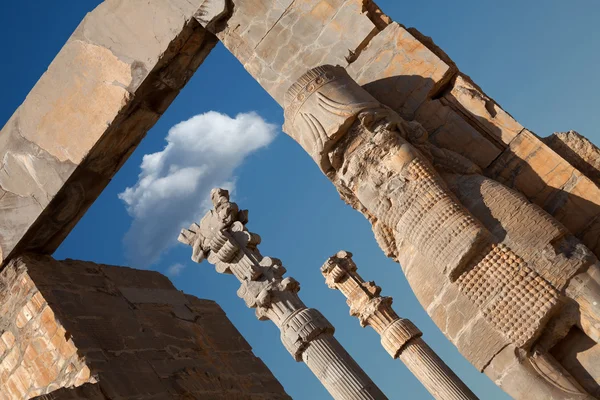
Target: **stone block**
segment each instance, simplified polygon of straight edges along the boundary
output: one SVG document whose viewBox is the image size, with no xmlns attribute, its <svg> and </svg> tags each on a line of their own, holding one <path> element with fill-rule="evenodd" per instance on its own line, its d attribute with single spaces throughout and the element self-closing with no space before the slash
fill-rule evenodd
<svg viewBox="0 0 600 400">
<path fill-rule="evenodd" d="M 427 100 L 433 96 L 443 87 L 447 84 L 457 71 L 454 65 L 446 62 L 413 36 L 403 27 L 397 23 L 391 23 L 382 31 L 372 38 L 366 47 L 361 51 L 356 60 L 349 64 L 347 68 L 348 73 L 373 96 L 399 113 L 403 118 L 412 120 L 417 109 Z"/>
<path fill-rule="evenodd" d="M 0 239 L 0 251 L 3 261 L 17 251 L 32 250 L 39 252 L 53 252 L 133 150 L 148 130 L 165 110 L 216 42 L 216 38 L 204 30 L 193 18 L 200 4 L 184 0 L 169 1 L 107 0 L 87 15 L 0 133 L 0 153 L 2 160 L 0 171 L 0 219 L 3 229 Z"/>
<path fill-rule="evenodd" d="M 600 347 L 580 330 L 574 326 L 570 331 L 566 337 L 552 349 L 550 353 L 560 362 L 571 375 L 577 379 L 589 394 L 596 398 L 600 397 L 600 388 L 597 383 L 600 379 L 600 366 L 597 361 L 600 357 Z"/>
<path fill-rule="evenodd" d="M 463 74 L 458 74 L 452 83 L 451 88 L 443 97 L 443 101 L 456 111 L 480 132 L 504 146 L 508 145 L 523 129 L 523 126 L 497 104 L 494 100 L 490 98 L 467 76 Z"/>
<path fill-rule="evenodd" d="M 134 304 L 157 304 L 180 305 L 187 304 L 187 300 L 182 292 L 166 289 L 145 289 L 125 287 L 119 287 L 119 290 L 128 301 Z"/>
<path fill-rule="evenodd" d="M 487 321 L 482 313 L 459 289 L 458 285 L 453 283 L 430 263 L 426 262 L 423 256 L 407 247 L 399 249 L 399 259 L 408 281 L 420 302 L 435 323 L 468 361 L 481 371 L 494 357 L 498 352 L 508 344 L 508 340 L 491 324 Z"/>
<path fill-rule="evenodd" d="M 66 333 L 61 322 L 47 305 L 43 293 L 39 292 L 23 264 L 14 263 L 3 270 L 0 274 L 0 286 L 6 289 L 0 295 L 0 303 L 9 303 L 13 305 L 8 312 L 0 316 L 1 336 L 4 349 L 9 349 L 4 356 L 0 356 L 0 393 L 7 394 L 10 399 L 23 399 L 46 393 L 45 389 L 55 382 L 60 382 L 67 386 L 74 384 L 76 375 L 83 371 L 90 371 L 84 360 L 77 353 L 77 349 Z M 80 384 L 84 383 L 81 376 L 87 376 L 86 382 L 93 380 L 89 374 L 84 373 L 79 377 Z M 26 282 L 26 291 L 13 291 L 13 287 L 20 287 Z M 72 366 L 69 370 L 61 367 L 68 364 Z"/>
<path fill-rule="evenodd" d="M 8 393 L 10 399 L 24 399 L 52 393 L 53 399 L 96 398 L 103 399 L 96 388 L 108 398 L 204 398 L 215 395 L 225 398 L 249 398 L 253 396 L 285 399 L 289 398 L 280 385 L 269 384 L 260 388 L 252 385 L 248 377 L 261 382 L 277 382 L 270 371 L 251 351 L 249 346 L 216 303 L 185 295 L 176 289 L 169 280 L 158 273 L 70 260 L 61 263 L 48 256 L 26 255 L 13 259 L 0 274 L 0 286 L 6 289 L 0 292 L 0 305 L 8 304 L 10 312 L 0 315 L 0 394 Z M 196 370 L 205 381 L 193 393 L 176 382 L 184 370 Z M 62 281 L 46 277 L 55 270 L 69 278 Z M 96 277 L 96 285 L 89 285 L 88 276 Z M 190 318 L 180 318 L 182 306 Z M 43 285 L 36 285 L 38 278 Z"/>
<path fill-rule="evenodd" d="M 500 351 L 508 345 L 508 340 L 499 333 L 481 314 L 479 319 L 475 319 L 467 326 L 465 326 L 463 330 L 454 342 L 456 346 L 463 356 L 473 364 L 478 370 L 483 372 L 485 368 Z"/>
<path fill-rule="evenodd" d="M 582 394 L 582 387 L 570 377 L 567 372 L 554 360 L 545 353 L 539 352 L 524 360 L 520 356 L 516 348 L 509 345 L 504 348 L 485 369 L 485 374 L 497 385 L 514 398 L 521 399 L 569 399 L 592 398 L 586 394 Z"/>
<path fill-rule="evenodd" d="M 426 100 L 415 112 L 414 119 L 422 124 L 429 134 L 429 140 L 434 144 L 440 147 L 454 151 L 470 160 L 480 167 L 485 168 L 491 164 L 501 153 L 502 149 L 492 140 L 470 125 L 464 117 L 452 108 L 445 104 L 444 99 Z"/>
<path fill-rule="evenodd" d="M 378 30 L 363 8 L 363 0 L 287 0 L 283 1 L 267 0 L 239 1 L 233 1 L 232 15 L 226 22 L 226 27 L 216 34 L 222 42 L 240 61 L 248 71 L 278 103 L 283 104 L 284 94 L 294 81 L 311 68 L 324 64 L 345 65 L 350 57 L 364 45 Z"/>
<path fill-rule="evenodd" d="M 557 153 L 598 185 L 600 185 L 600 149 L 585 137 L 574 131 L 556 133 L 541 140 L 545 143 Z"/>
<path fill-rule="evenodd" d="M 524 129 L 517 137 L 511 141 L 508 148 L 487 169 L 486 174 L 496 180 L 523 193 L 529 200 L 541 207 L 558 220 L 571 232 L 582 240 L 596 255 L 600 255 L 600 248 L 597 234 L 600 220 L 600 188 L 587 177 L 551 149 L 532 133 Z"/>
</svg>

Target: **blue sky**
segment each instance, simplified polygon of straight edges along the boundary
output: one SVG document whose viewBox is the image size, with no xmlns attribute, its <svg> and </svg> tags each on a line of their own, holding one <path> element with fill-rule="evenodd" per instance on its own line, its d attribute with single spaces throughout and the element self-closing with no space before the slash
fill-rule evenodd
<svg viewBox="0 0 600 400">
<path fill-rule="evenodd" d="M 282 259 L 288 273 L 302 283 L 301 296 L 308 305 L 319 309 L 337 328 L 336 336 L 390 399 L 428 399 L 429 395 L 399 361 L 391 360 L 379 344 L 379 337 L 370 329 L 361 329 L 356 319 L 350 317 L 342 294 L 327 288 L 318 269 L 326 258 L 342 248 L 353 252 L 362 276 L 383 286 L 383 293 L 394 297 L 397 312 L 420 326 L 425 339 L 481 399 L 504 399 L 508 396 L 466 362 L 434 325 L 414 297 L 397 264 L 385 258 L 377 246 L 367 221 L 341 201 L 335 190 L 301 148 L 279 130 L 283 120 L 282 110 L 243 69 L 236 60 L 219 44 L 56 253 L 55 258 L 71 258 L 154 269 L 165 273 L 176 264 L 179 274 L 170 276 L 175 285 L 189 294 L 216 300 L 294 399 L 327 398 L 326 392 L 305 366 L 294 361 L 280 343 L 278 331 L 270 322 L 259 322 L 235 293 L 239 285 L 233 276 L 218 275 L 210 264 L 192 264 L 190 249 L 178 244 L 166 250 L 153 265 L 144 254 L 125 240 L 136 212 L 118 196 L 128 188 L 136 188 L 144 154 L 157 153 L 166 164 L 179 157 L 165 151 L 167 133 L 174 125 L 210 110 L 229 115 L 209 131 L 186 125 L 200 141 L 220 126 L 234 127 L 237 114 L 256 112 L 258 150 L 240 155 L 233 149 L 219 161 L 230 162 L 228 173 L 211 178 L 235 183 L 235 200 L 250 211 L 249 229 L 262 235 L 261 253 Z M 525 126 L 544 137 L 555 131 L 576 130 L 600 144 L 600 113 L 597 95 L 600 91 L 598 74 L 600 35 L 600 3 L 593 0 L 562 1 L 542 0 L 493 2 L 469 0 L 451 2 L 380 0 L 378 5 L 395 20 L 418 29 L 435 40 L 475 82 Z M 57 2 L 34 0 L 0 4 L 0 40 L 2 51 L 0 74 L 4 79 L 0 107 L 0 124 L 4 124 L 22 101 L 85 14 L 100 2 L 96 0 L 64 0 Z M 153 213 L 140 213 L 132 234 L 145 233 L 167 218 L 165 207 Z M 184 203 L 170 202 L 193 219 L 206 199 L 187 196 Z M 193 164 L 193 154 L 187 154 L 188 162 Z M 168 137 L 177 143 L 176 133 Z M 263 124 L 262 118 L 275 127 Z"/>
</svg>

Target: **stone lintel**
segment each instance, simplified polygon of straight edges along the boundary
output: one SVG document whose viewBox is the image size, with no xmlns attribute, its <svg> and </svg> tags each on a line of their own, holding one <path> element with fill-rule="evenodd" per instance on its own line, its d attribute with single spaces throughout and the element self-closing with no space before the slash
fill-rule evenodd
<svg viewBox="0 0 600 400">
<path fill-rule="evenodd" d="M 30 250 L 43 253 L 54 251 L 176 96 L 218 40 L 193 18 L 201 1 L 176 1 L 107 0 L 87 15 L 0 133 L 0 224 L 3 228 L 0 234 L 0 253 L 4 262 L 16 253 Z"/>
<path fill-rule="evenodd" d="M 366 0 L 333 0 L 329 1 L 309 0 L 231 0 L 229 12 L 224 13 L 217 11 L 212 13 L 221 16 L 222 20 L 209 22 L 205 17 L 198 17 L 201 23 L 216 34 L 223 43 L 244 66 L 248 71 L 279 104 L 283 105 L 284 94 L 293 83 L 308 70 L 319 65 L 328 64 L 346 66 L 379 31 L 377 25 L 381 26 L 381 15 L 365 6 Z M 377 20 L 377 24 L 370 19 L 372 15 Z"/>
</svg>

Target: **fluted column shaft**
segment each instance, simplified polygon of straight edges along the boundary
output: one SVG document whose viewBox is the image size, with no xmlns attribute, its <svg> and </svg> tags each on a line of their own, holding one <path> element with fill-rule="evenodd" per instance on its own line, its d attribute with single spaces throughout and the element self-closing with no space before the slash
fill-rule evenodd
<svg viewBox="0 0 600 400">
<path fill-rule="evenodd" d="M 280 329 L 282 342 L 296 361 L 304 361 L 322 383 L 335 400 L 386 400 L 387 398 L 333 336 L 334 328 L 318 310 L 306 307 L 298 295 L 299 283 L 290 277 L 283 277 L 285 270 L 279 259 L 262 256 L 257 247 L 261 240 L 260 236 L 246 229 L 247 211 L 240 211 L 235 203 L 230 202 L 228 192 L 221 189 L 214 189 L 211 195 L 214 206 L 205 216 L 199 224 L 194 224 L 188 229 L 183 229 L 178 240 L 193 247 L 192 259 L 198 263 L 205 259 L 215 266 L 217 272 L 232 274 L 240 281 L 241 285 L 237 293 L 245 302 L 248 307 L 253 308 L 259 320 L 270 320 Z"/>
<path fill-rule="evenodd" d="M 409 341 L 400 352 L 399 357 L 407 367 L 419 380 L 427 390 L 431 393 L 434 398 L 442 400 L 467 400 L 476 399 L 476 397 L 471 391 L 436 354 L 426 343 L 420 336 Z"/>
<path fill-rule="evenodd" d="M 399 358 L 431 394 L 435 398 L 439 400 L 472 400 L 477 398 L 469 389 L 421 338 L 422 332 L 410 321 L 399 317 L 391 307 L 392 301 L 391 297 L 380 297 L 381 289 L 372 282 L 365 282 L 357 272 L 357 268 L 351 257 L 351 253 L 342 251 L 335 256 L 329 258 L 321 269 L 329 287 L 340 291 L 346 296 L 351 315 L 358 317 L 362 327 L 369 325 L 381 336 L 381 344 L 393 358 Z"/>
<path fill-rule="evenodd" d="M 304 362 L 318 378 L 330 393 L 337 399 L 344 400 L 359 399 L 363 400 L 372 399 L 376 400 L 381 399 L 386 399 L 386 397 L 372 381 L 369 377 L 362 373 L 362 370 L 336 339 L 330 335 L 321 335 L 312 341 L 302 356 Z"/>
</svg>

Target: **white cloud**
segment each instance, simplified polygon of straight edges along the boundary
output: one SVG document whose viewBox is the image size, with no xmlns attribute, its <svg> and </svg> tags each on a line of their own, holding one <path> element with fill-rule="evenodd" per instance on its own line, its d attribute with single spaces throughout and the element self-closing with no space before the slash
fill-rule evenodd
<svg viewBox="0 0 600 400">
<path fill-rule="evenodd" d="M 137 182 L 134 186 L 126 188 L 118 197 L 126 203 L 128 213 L 133 217 L 133 222 L 124 239 L 128 258 L 131 265 L 140 268 L 145 268 L 156 262 L 161 254 L 175 244 L 179 231 L 203 215 L 210 206 L 209 192 L 214 187 L 222 187 L 233 191 L 235 187 L 234 171 L 248 155 L 269 144 L 275 138 L 276 126 L 265 122 L 257 113 L 242 113 L 233 118 L 217 112 L 211 111 L 193 117 L 172 127 L 169 131 L 166 139 L 167 145 L 162 151 L 144 156 Z"/>
<path fill-rule="evenodd" d="M 166 273 L 170 276 L 176 276 L 180 275 L 183 270 L 186 266 L 180 263 L 176 263 L 168 267 Z"/>
</svg>

